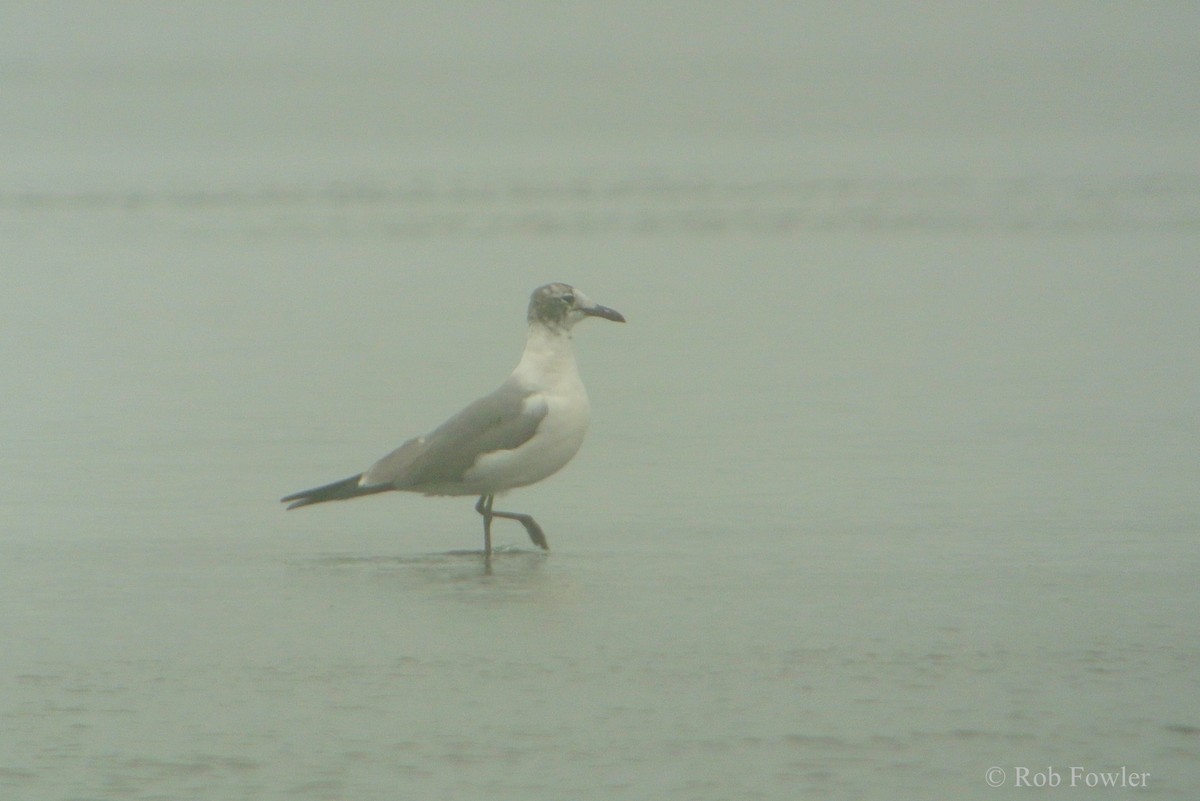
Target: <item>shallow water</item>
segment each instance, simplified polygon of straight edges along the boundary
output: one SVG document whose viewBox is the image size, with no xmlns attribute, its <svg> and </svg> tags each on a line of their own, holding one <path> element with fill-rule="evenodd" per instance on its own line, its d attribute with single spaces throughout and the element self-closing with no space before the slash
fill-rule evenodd
<svg viewBox="0 0 1200 801">
<path fill-rule="evenodd" d="M 258 161 L 246 141 L 217 157 L 164 120 L 152 132 L 191 155 L 162 174 L 129 143 L 114 158 L 141 168 L 109 175 L 69 165 L 103 160 L 108 141 L 60 130 L 29 150 L 59 171 L 9 165 L 0 199 L 7 290 L 0 299 L 4 508 L 0 589 L 0 795 L 12 799 L 251 798 L 1024 798 L 1017 769 L 1149 772 L 1147 786 L 1094 794 L 1184 799 L 1200 781 L 1197 445 L 1200 187 L 1192 155 L 1159 130 L 1130 156 L 1128 130 L 1097 136 L 1069 164 L 1035 138 L 1002 150 L 961 143 L 948 161 L 917 131 L 889 165 L 837 137 L 806 143 L 807 157 L 726 136 L 685 157 L 652 147 L 621 156 L 619 135 L 589 159 L 522 162 L 451 145 L 408 168 L 393 154 L 370 173 L 350 166 L 334 133 Z M 553 550 L 535 550 L 519 525 L 497 522 L 494 569 L 484 571 L 474 500 L 389 495 L 284 514 L 278 496 L 354 472 L 504 379 L 520 352 L 527 292 L 548 280 L 568 280 L 628 316 L 625 327 L 590 321 L 576 330 L 576 347 L 593 406 L 593 427 L 579 457 L 557 477 L 504 498 L 504 507 L 536 514 Z M 172 80 L 135 63 L 106 86 L 133 107 L 144 86 Z M 232 88 L 237 109 L 291 83 L 274 71 Z M 58 119 L 30 87 L 61 75 L 16 72 L 48 131 Z M 275 135 L 298 126 L 287 105 L 261 118 Z M 183 82 L 184 95 L 222 86 L 219 70 Z M 1005 770 L 1003 790 L 987 786 L 991 766 Z M 339 72 L 308 76 L 336 87 Z"/>
</svg>

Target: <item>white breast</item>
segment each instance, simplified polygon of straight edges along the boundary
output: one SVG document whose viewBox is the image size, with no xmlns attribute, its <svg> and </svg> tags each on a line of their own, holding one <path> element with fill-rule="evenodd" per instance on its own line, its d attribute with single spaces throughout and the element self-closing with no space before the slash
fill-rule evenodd
<svg viewBox="0 0 1200 801">
<path fill-rule="evenodd" d="M 475 488 L 479 493 L 491 493 L 528 485 L 540 481 L 561 469 L 572 459 L 582 445 L 590 418 L 590 405 L 582 384 L 577 381 L 572 391 L 531 396 L 525 403 L 546 403 L 547 412 L 533 437 L 516 449 L 495 452 L 481 456 L 464 476 L 464 483 Z"/>
<path fill-rule="evenodd" d="M 578 451 L 584 439 L 590 418 L 590 404 L 576 365 L 570 338 L 565 332 L 534 324 L 530 328 L 523 356 L 510 378 L 531 393 L 525 402 L 526 407 L 544 404 L 547 410 L 532 438 L 515 449 L 494 452 L 480 456 L 464 475 L 463 490 L 487 494 L 535 483 L 555 473 L 568 463 Z"/>
</svg>

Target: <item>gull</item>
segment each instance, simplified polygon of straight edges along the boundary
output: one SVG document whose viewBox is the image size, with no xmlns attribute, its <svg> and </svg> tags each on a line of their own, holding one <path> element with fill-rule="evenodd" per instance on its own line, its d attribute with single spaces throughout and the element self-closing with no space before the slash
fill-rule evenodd
<svg viewBox="0 0 1200 801">
<path fill-rule="evenodd" d="M 344 500 L 387 491 L 419 492 L 427 496 L 479 495 L 475 510 L 483 517 L 485 558 L 491 560 L 491 524 L 494 517 L 521 522 L 535 544 L 548 551 L 546 535 L 531 515 L 493 509 L 495 495 L 535 483 L 557 472 L 573 458 L 583 442 L 590 417 L 590 404 L 577 367 L 571 343 L 571 328 L 589 316 L 625 323 L 621 313 L 591 301 L 582 292 L 564 283 L 550 283 L 533 291 L 528 308 L 528 333 L 524 351 L 513 373 L 495 391 L 473 402 L 428 434 L 409 439 L 364 472 L 339 481 L 282 497 L 288 510 L 329 501 Z"/>
</svg>

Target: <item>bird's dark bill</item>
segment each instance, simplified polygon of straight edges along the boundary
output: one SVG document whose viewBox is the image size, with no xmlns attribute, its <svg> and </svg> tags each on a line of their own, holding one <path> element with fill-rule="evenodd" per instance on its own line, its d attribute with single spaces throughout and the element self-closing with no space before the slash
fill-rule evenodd
<svg viewBox="0 0 1200 801">
<path fill-rule="evenodd" d="M 613 309 L 603 306 L 598 305 L 583 310 L 587 315 L 600 317 L 617 322 L 625 322 L 623 315 Z"/>
</svg>

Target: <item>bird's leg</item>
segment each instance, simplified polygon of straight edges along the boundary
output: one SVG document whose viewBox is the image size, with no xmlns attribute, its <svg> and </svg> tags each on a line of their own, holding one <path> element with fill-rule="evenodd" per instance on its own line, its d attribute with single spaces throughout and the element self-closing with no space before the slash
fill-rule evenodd
<svg viewBox="0 0 1200 801">
<path fill-rule="evenodd" d="M 485 556 L 489 558 L 492 552 L 490 529 L 491 519 L 496 517 L 514 520 L 519 522 L 524 526 L 532 541 L 544 550 L 548 550 L 548 543 L 544 533 L 540 526 L 531 515 L 493 510 L 494 495 L 481 495 L 474 509 L 484 518 L 485 550 Z"/>
<path fill-rule="evenodd" d="M 484 551 L 485 559 L 490 562 L 492 551 L 490 528 L 493 516 L 492 507 L 494 500 L 494 495 L 481 495 L 474 509 L 483 517 L 484 531 Z"/>
<path fill-rule="evenodd" d="M 545 550 L 549 550 L 547 540 L 543 531 L 540 526 L 531 515 L 526 514 L 498 511 L 492 511 L 489 503 L 489 513 L 491 516 L 514 520 L 522 523 L 533 542 Z"/>
</svg>

